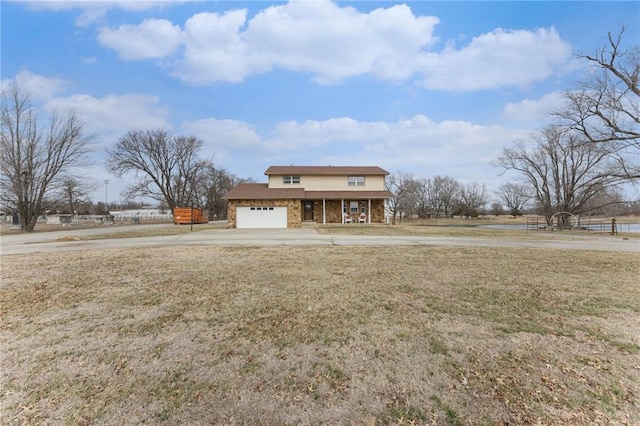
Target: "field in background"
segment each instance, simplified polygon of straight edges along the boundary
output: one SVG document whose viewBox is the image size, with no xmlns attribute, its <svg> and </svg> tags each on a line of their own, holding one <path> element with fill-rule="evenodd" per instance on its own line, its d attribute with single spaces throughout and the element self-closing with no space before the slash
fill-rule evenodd
<svg viewBox="0 0 640 426">
<path fill-rule="evenodd" d="M 2 368 L 1 418 L 3 423 L 125 424 L 320 424 L 526 424 L 640 423 L 640 319 L 639 256 L 632 253 L 573 252 L 556 250 L 419 247 L 255 247 L 251 248 L 191 247 L 151 249 L 113 250 L 3 257 L 0 289 Z"/>
</svg>

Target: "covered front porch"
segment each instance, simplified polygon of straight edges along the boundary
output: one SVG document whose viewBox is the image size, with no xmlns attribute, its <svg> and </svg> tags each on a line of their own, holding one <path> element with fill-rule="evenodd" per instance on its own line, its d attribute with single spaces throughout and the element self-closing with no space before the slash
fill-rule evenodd
<svg viewBox="0 0 640 426">
<path fill-rule="evenodd" d="M 304 222 L 315 222 L 320 224 L 345 223 L 385 223 L 384 210 L 384 199 L 378 199 L 353 197 L 351 198 L 342 198 L 338 199 L 326 198 L 301 200 L 302 205 L 303 219 Z"/>
</svg>

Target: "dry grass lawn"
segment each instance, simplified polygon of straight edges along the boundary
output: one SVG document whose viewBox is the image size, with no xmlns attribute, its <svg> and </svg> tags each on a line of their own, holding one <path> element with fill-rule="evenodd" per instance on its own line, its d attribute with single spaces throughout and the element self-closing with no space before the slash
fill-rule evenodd
<svg viewBox="0 0 640 426">
<path fill-rule="evenodd" d="M 3 424 L 464 424 L 639 424 L 640 418 L 640 298 L 638 254 L 554 251 L 550 250 L 411 247 L 264 247 L 244 248 L 202 247 L 98 251 L 2 257 L 0 296 L 1 393 L 0 420 Z"/>
</svg>

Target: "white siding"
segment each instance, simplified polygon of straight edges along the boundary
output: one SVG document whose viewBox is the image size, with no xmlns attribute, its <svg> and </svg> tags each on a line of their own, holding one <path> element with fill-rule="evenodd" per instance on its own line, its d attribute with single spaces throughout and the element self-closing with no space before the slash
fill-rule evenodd
<svg viewBox="0 0 640 426">
<path fill-rule="evenodd" d="M 380 175 L 372 176 L 365 176 L 365 186 L 348 186 L 348 175 L 340 176 L 301 176 L 300 184 L 283 184 L 283 175 L 270 175 L 268 184 L 269 188 L 303 188 L 308 191 L 344 191 L 348 190 L 355 191 L 381 191 L 386 190 L 385 185 L 385 177 Z M 353 176 L 363 176 L 355 174 Z"/>
</svg>

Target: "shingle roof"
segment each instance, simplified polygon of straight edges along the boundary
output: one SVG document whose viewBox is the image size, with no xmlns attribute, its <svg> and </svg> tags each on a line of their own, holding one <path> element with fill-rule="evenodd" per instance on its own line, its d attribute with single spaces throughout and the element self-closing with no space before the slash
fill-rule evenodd
<svg viewBox="0 0 640 426">
<path fill-rule="evenodd" d="M 246 199 L 258 200 L 273 199 L 312 199 L 316 200 L 321 199 L 384 199 L 391 198 L 392 194 L 387 191 L 364 191 L 360 190 L 344 191 L 306 191 L 302 188 L 268 188 L 268 184 L 245 183 L 241 183 L 229 191 L 224 198 L 229 200 Z"/>
<path fill-rule="evenodd" d="M 368 191 L 355 190 L 351 191 L 305 191 L 305 199 L 334 199 L 332 200 L 341 199 L 385 199 L 392 198 L 393 194 L 387 191 Z"/>
<path fill-rule="evenodd" d="M 305 192 L 303 188 L 268 188 L 268 184 L 246 183 L 240 183 L 229 191 L 224 198 L 229 199 L 304 199 L 304 194 Z"/>
<path fill-rule="evenodd" d="M 376 175 L 389 175 L 389 172 L 377 166 L 271 166 L 265 171 L 265 175 L 361 175 L 365 176 Z"/>
</svg>

